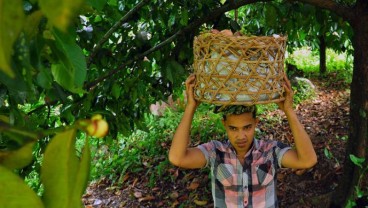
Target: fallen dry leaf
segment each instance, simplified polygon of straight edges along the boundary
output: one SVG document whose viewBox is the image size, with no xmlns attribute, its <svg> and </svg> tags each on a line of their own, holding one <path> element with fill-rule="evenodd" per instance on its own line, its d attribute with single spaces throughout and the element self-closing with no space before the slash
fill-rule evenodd
<svg viewBox="0 0 368 208">
<path fill-rule="evenodd" d="M 178 198 L 179 201 L 187 201 L 189 198 L 190 197 L 186 194 L 183 195 Z"/>
<path fill-rule="evenodd" d="M 191 182 L 191 184 L 186 188 L 189 190 L 194 190 L 198 188 L 200 184 L 198 182 L 195 181 Z"/>
<path fill-rule="evenodd" d="M 177 199 L 179 197 L 179 193 L 177 191 L 175 191 L 173 192 L 168 196 L 172 199 Z"/>
<path fill-rule="evenodd" d="M 155 192 L 156 191 L 160 190 L 160 188 L 159 187 L 155 187 L 151 190 Z"/>
<path fill-rule="evenodd" d="M 181 204 L 176 200 L 176 201 L 173 202 L 171 206 L 172 207 L 174 208 L 178 206 L 177 205 Z"/>
<path fill-rule="evenodd" d="M 138 178 L 135 178 L 134 183 L 133 181 L 132 187 L 134 187 L 138 181 Z"/>
<path fill-rule="evenodd" d="M 177 178 L 179 175 L 179 169 L 177 168 L 173 169 L 175 168 L 172 168 L 168 170 L 174 177 L 175 178 Z"/>
<path fill-rule="evenodd" d="M 149 196 L 151 195 L 145 197 L 139 198 L 138 202 L 139 201 L 140 202 L 153 200 L 156 198 L 153 196 Z"/>
<path fill-rule="evenodd" d="M 127 180 L 129 179 L 129 174 L 128 173 L 126 174 L 125 175 L 120 177 L 119 180 L 122 184 L 123 183 Z"/>
<path fill-rule="evenodd" d="M 105 190 L 109 191 L 118 189 L 121 187 L 115 186 L 110 186 L 112 187 L 107 187 Z"/>
<path fill-rule="evenodd" d="M 194 203 L 199 206 L 203 206 L 207 204 L 207 201 L 195 200 L 194 199 Z"/>
</svg>

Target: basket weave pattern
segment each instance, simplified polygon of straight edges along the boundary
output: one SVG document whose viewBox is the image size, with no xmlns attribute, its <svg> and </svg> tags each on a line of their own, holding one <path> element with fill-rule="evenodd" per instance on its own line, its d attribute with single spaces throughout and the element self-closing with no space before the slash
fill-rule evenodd
<svg viewBox="0 0 368 208">
<path fill-rule="evenodd" d="M 284 100 L 283 94 L 284 58 L 286 43 L 286 37 L 260 36 L 249 37 L 245 36 L 227 36 L 223 34 L 203 33 L 196 37 L 193 44 L 194 56 L 193 68 L 196 76 L 195 91 L 195 98 L 201 101 L 221 105 L 249 105 L 276 102 Z"/>
</svg>

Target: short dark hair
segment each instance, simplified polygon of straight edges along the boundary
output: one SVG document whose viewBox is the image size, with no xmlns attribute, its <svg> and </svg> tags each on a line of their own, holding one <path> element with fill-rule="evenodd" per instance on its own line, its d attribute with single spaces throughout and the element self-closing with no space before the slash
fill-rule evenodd
<svg viewBox="0 0 368 208">
<path fill-rule="evenodd" d="M 218 113 L 222 114 L 224 120 L 226 120 L 226 116 L 229 115 L 239 115 L 245 113 L 252 113 L 252 117 L 255 118 L 256 118 L 257 110 L 257 106 L 255 105 L 245 106 L 247 105 L 230 105 L 228 106 L 216 106 L 215 108 L 215 112 Z"/>
</svg>

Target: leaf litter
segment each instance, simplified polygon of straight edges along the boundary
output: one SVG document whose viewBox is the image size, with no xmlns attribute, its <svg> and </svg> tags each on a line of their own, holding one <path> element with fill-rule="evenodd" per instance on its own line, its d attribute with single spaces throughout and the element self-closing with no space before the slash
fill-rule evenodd
<svg viewBox="0 0 368 208">
<path fill-rule="evenodd" d="M 318 164 L 300 175 L 295 170 L 287 169 L 280 169 L 277 174 L 277 194 L 281 207 L 322 207 L 328 200 L 331 193 L 337 186 L 338 181 L 342 174 L 342 170 L 345 153 L 345 145 L 348 134 L 349 110 L 349 100 L 350 94 L 348 90 L 325 86 L 321 81 L 313 80 L 317 88 L 315 97 L 300 104 L 295 107 L 299 119 L 310 136 L 318 157 Z M 120 184 L 116 184 L 106 178 L 90 183 L 83 198 L 84 207 L 93 208 L 148 207 L 178 207 L 182 205 L 186 207 L 213 207 L 209 175 L 207 170 L 187 170 L 170 166 L 160 178 L 156 180 L 153 188 L 146 173 L 147 169 L 137 173 L 128 173 L 122 176 Z M 286 119 L 281 111 L 275 110 L 262 117 L 259 126 L 263 139 L 276 139 L 293 146 L 293 138 Z M 169 148 L 170 144 L 165 142 L 165 148 Z"/>
</svg>

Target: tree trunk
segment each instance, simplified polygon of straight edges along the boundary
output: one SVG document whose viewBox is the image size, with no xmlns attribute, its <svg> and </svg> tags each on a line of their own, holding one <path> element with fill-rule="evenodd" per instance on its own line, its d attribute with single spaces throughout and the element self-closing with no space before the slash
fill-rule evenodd
<svg viewBox="0 0 368 208">
<path fill-rule="evenodd" d="M 349 156 L 351 154 L 361 158 L 367 158 L 368 131 L 368 123 L 367 119 L 368 115 L 368 40 L 368 1 L 364 0 L 358 0 L 355 9 L 355 18 L 350 23 L 354 32 L 353 40 L 354 54 L 354 64 L 353 79 L 351 85 L 350 109 L 349 139 L 346 148 L 346 156 L 344 164 L 344 173 L 340 181 L 337 189 L 332 199 L 332 207 L 341 207 L 345 205 L 349 199 L 350 196 L 354 196 L 354 187 L 358 185 L 359 176 L 363 174 L 362 169 L 352 163 Z M 367 159 L 365 160 L 364 167 L 368 165 Z"/>
<path fill-rule="evenodd" d="M 326 49 L 325 34 L 321 34 L 319 37 L 319 42 L 320 40 L 319 46 L 320 62 L 320 76 L 323 76 L 326 72 Z"/>
</svg>

